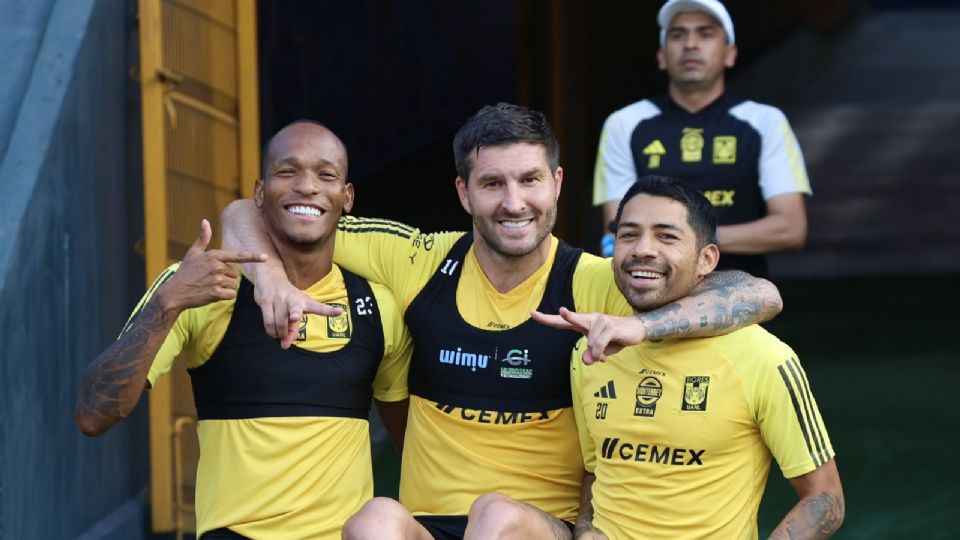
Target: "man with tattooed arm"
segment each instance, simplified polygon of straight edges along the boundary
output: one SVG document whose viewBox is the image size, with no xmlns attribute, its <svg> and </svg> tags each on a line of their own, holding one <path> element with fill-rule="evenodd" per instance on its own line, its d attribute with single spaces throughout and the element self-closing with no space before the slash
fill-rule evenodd
<svg viewBox="0 0 960 540">
<path fill-rule="evenodd" d="M 265 146 L 262 177 L 256 184 L 255 205 L 283 267 L 295 287 L 316 302 L 316 314 L 295 320 L 295 347 L 284 348 L 264 331 L 251 286 L 230 263 L 262 262 L 266 255 L 206 249 L 212 231 L 204 219 L 201 234 L 182 260 L 162 273 L 147 293 L 118 339 L 89 366 L 82 379 L 76 411 L 77 425 L 87 435 L 100 435 L 129 414 L 144 391 L 170 370 L 176 355 L 185 353 L 199 421 L 200 455 L 196 487 L 197 534 L 203 540 L 247 538 L 264 539 L 339 539 L 343 522 L 373 496 L 371 452 L 367 417 L 372 396 L 396 442 L 402 441 L 401 426 L 390 419 L 405 418 L 406 376 L 412 344 L 391 294 L 383 287 L 342 270 L 331 261 L 339 216 L 353 205 L 353 185 L 347 182 L 347 154 L 343 143 L 328 129 L 312 121 L 297 121 L 281 130 Z"/>
<path fill-rule="evenodd" d="M 559 315 L 534 314 L 537 320 L 556 329 L 577 329 L 587 337 L 579 342 L 570 362 L 573 403 L 586 470 L 575 534 L 577 540 L 609 540 L 693 538 L 757 538 L 757 513 L 773 457 L 801 498 L 776 529 L 771 538 L 811 539 L 828 537 L 840 527 L 844 514 L 844 497 L 833 450 L 808 381 L 794 351 L 756 324 L 724 335 L 697 339 L 648 341 L 628 348 L 608 347 L 606 363 L 583 365 L 580 355 L 599 338 L 587 328 L 604 328 L 607 315 L 561 311 Z M 716 221 L 707 199 L 690 186 L 670 178 L 646 176 L 630 187 L 617 210 L 613 266 L 617 285 L 636 313 L 650 312 L 691 293 L 717 265 Z"/>
</svg>

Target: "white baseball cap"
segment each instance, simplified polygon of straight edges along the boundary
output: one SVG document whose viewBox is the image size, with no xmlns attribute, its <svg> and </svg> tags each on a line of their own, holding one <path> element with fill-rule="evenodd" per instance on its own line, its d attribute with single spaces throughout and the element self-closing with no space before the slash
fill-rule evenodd
<svg viewBox="0 0 960 540">
<path fill-rule="evenodd" d="M 657 19 L 660 27 L 660 43 L 661 47 L 665 44 L 666 30 L 676 15 L 683 12 L 700 11 L 708 13 L 720 22 L 727 36 L 728 43 L 735 44 L 735 39 L 733 23 L 724 5 L 719 0 L 669 0 L 660 8 Z"/>
</svg>

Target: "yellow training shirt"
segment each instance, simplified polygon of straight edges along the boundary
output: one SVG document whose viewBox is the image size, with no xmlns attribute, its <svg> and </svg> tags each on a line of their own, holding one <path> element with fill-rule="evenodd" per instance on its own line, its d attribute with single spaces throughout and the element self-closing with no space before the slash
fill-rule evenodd
<svg viewBox="0 0 960 540">
<path fill-rule="evenodd" d="M 225 527 L 250 538 L 283 538 L 339 539 L 343 522 L 373 496 L 369 425 L 365 419 L 334 416 L 286 416 L 199 420 L 200 458 L 197 475 L 196 505 L 198 536 L 209 530 Z M 334 319 L 307 314 L 294 347 L 317 353 L 336 353 L 351 342 L 350 329 L 356 327 L 356 302 L 367 302 L 367 313 L 378 313 L 383 333 L 383 356 L 373 380 L 373 395 L 380 401 L 398 401 L 407 397 L 406 378 L 412 345 L 392 295 L 381 284 L 369 283 L 374 298 L 348 298 L 343 274 L 336 264 L 328 275 L 305 291 L 315 300 L 345 307 L 344 314 Z M 226 300 L 181 313 L 153 362 L 147 378 L 151 385 L 170 370 L 176 357 L 183 352 L 189 369 L 202 367 L 217 351 L 233 317 L 236 300 Z M 149 300 L 157 287 L 177 270 L 179 263 L 167 269 L 145 295 L 137 309 Z"/>
<path fill-rule="evenodd" d="M 560 518 L 573 521 L 576 514 L 583 468 L 570 407 L 527 413 L 488 409 L 484 407 L 457 407 L 412 394 L 402 464 L 400 500 L 414 514 L 465 515 L 476 498 L 486 492 L 498 491 L 536 506 Z M 409 226 L 386 220 L 346 217 L 341 220 L 336 241 L 335 261 L 350 271 L 390 287 L 405 313 L 434 274 L 454 271 L 448 253 L 464 232 L 424 234 Z M 552 236 L 550 256 L 543 266 L 514 289 L 502 295 L 488 282 L 471 248 L 464 259 L 456 291 L 456 313 L 444 313 L 438 308 L 437 318 L 458 317 L 475 328 L 495 332 L 512 329 L 530 320 L 530 312 L 540 305 L 560 242 Z M 573 276 L 573 310 L 629 314 L 630 310 L 614 283 L 610 261 L 583 253 L 576 264 Z M 566 371 L 567 356 L 555 358 Z"/>
<path fill-rule="evenodd" d="M 571 383 L 585 467 L 597 476 L 593 488 L 594 525 L 612 540 L 694 538 L 757 538 L 757 510 L 765 487 L 772 456 L 776 459 L 784 475 L 789 478 L 812 472 L 835 455 L 805 374 L 793 350 L 757 325 L 712 338 L 648 342 L 626 349 L 602 363 L 584 366 L 576 349 L 571 358 Z"/>
</svg>

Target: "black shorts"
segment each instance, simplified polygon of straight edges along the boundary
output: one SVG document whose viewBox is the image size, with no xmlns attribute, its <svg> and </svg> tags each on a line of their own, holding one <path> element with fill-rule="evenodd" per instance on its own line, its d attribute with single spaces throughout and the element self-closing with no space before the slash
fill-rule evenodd
<svg viewBox="0 0 960 540">
<path fill-rule="evenodd" d="M 248 538 L 233 531 L 227 528 L 222 528 L 218 529 L 212 530 L 201 535 L 200 540 L 249 540 Z"/>
<path fill-rule="evenodd" d="M 419 523 L 432 535 L 435 540 L 462 540 L 464 535 L 467 524 L 467 516 L 452 516 L 425 515 L 413 517 Z M 574 524 L 566 521 L 561 521 L 573 534 Z"/>
</svg>

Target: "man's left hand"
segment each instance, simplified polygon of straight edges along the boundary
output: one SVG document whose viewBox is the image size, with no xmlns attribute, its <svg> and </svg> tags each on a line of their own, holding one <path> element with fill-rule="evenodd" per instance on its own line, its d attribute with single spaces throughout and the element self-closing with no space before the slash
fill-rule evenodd
<svg viewBox="0 0 960 540">
<path fill-rule="evenodd" d="M 574 330 L 587 337 L 587 347 L 582 356 L 584 364 L 590 365 L 598 361 L 604 361 L 606 357 L 617 353 L 625 347 L 639 344 L 646 338 L 646 329 L 641 321 L 633 317 L 625 317 L 615 316 L 599 313 L 577 313 L 561 307 L 558 315 L 549 315 L 536 311 L 532 311 L 532 318 L 536 321 L 549 327 L 565 330 Z"/>
</svg>

